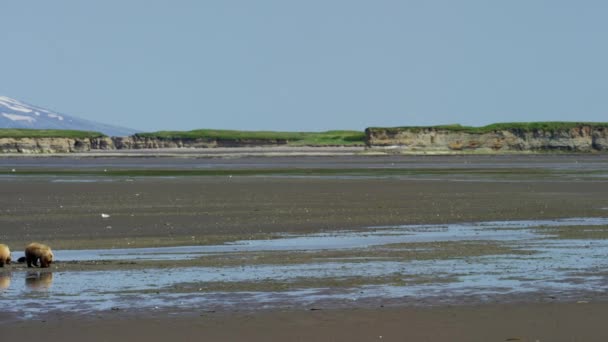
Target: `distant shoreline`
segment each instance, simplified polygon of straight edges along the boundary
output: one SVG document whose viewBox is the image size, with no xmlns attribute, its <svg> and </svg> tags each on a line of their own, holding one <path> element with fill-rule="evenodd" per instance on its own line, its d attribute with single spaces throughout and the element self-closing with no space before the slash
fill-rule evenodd
<svg viewBox="0 0 608 342">
<path fill-rule="evenodd" d="M 101 150 L 93 150 L 85 152 L 43 153 L 0 153 L 0 158 L 7 157 L 34 157 L 38 158 L 53 157 L 89 157 L 93 158 L 98 157 L 190 157 L 194 158 L 215 157 L 242 157 L 249 156 L 253 157 L 292 156 L 347 156 L 360 154 L 366 151 L 365 147 L 358 146 L 354 147 L 350 146 L 338 147 L 312 147 L 274 146 L 270 147 L 266 146 L 258 146 L 256 147 L 226 147 L 204 148 L 175 148 L 141 149 Z"/>
<path fill-rule="evenodd" d="M 256 157 L 321 157 L 344 156 L 429 156 L 499 156 L 532 155 L 604 155 L 601 151 L 535 150 L 510 151 L 472 150 L 446 151 L 439 150 L 407 150 L 400 146 L 369 147 L 355 146 L 297 146 L 255 146 L 251 147 L 230 147 L 196 148 L 189 147 L 177 148 L 124 149 L 106 150 L 92 150 L 84 152 L 62 152 L 32 153 L 16 152 L 0 153 L 0 159 L 7 158 L 133 158 L 155 158 L 162 157 L 185 158 L 233 158 Z"/>
<path fill-rule="evenodd" d="M 125 137 L 108 137 L 96 132 L 16 130 L 0 130 L 0 154 L 47 154 L 76 153 L 80 155 L 109 155 L 113 152 L 116 156 L 131 155 L 186 155 L 191 154 L 219 156 L 312 155 L 341 155 L 345 153 L 390 154 L 429 154 L 433 155 L 454 154 L 492 154 L 569 153 L 599 153 L 608 151 L 608 123 L 562 122 L 536 122 L 532 123 L 513 123 L 495 124 L 482 127 L 469 127 L 457 125 L 420 127 L 368 128 L 364 132 L 352 131 L 300 132 L 201 130 L 182 132 L 166 132 L 140 133 Z"/>
</svg>

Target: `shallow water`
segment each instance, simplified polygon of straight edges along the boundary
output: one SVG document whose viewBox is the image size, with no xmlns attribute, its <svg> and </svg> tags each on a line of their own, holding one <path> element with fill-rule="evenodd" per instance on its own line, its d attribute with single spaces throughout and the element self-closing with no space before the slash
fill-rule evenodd
<svg viewBox="0 0 608 342">
<path fill-rule="evenodd" d="M 439 225 L 412 225 L 377 227 L 373 227 L 363 230 L 336 231 L 331 233 L 324 233 L 300 235 L 284 234 L 277 239 L 261 240 L 243 240 L 221 245 L 148 248 L 81 250 L 55 250 L 55 258 L 60 261 L 136 260 L 183 260 L 194 259 L 213 253 L 276 251 L 336 250 L 345 249 L 364 248 L 396 243 L 415 243 L 426 242 L 488 240 L 499 241 L 518 241 L 542 237 L 530 229 L 539 227 L 578 226 L 601 226 L 608 225 L 608 218 L 572 218 L 556 220 L 500 221 Z"/>
<path fill-rule="evenodd" d="M 602 273 L 608 264 L 608 240 L 574 240 L 556 239 L 535 229 L 541 227 L 586 226 L 608 226 L 608 218 L 572 218 L 557 220 L 490 222 L 441 225 L 408 225 L 393 227 L 375 227 L 363 230 L 304 235 L 283 235 L 280 239 L 239 241 L 226 245 L 104 250 L 56 251 L 58 261 L 119 260 L 147 259 L 152 260 L 179 260 L 196 258 L 212 253 L 362 249 L 396 243 L 406 244 L 410 243 L 444 241 L 485 241 L 500 242 L 512 248 L 536 252 L 530 255 L 507 254 L 427 260 L 398 261 L 366 259 L 283 265 L 257 265 L 214 267 L 183 267 L 179 268 L 93 271 L 33 272 L 14 272 L 8 276 L 0 276 L 0 305 L 5 311 L 18 313 L 23 318 L 51 310 L 91 312 L 113 308 L 192 310 L 208 308 L 296 306 L 394 299 L 444 301 L 464 296 L 511 295 L 537 293 L 571 295 L 608 290 L 608 277 Z M 196 284 L 217 283 L 245 283 L 271 281 L 297 284 L 301 280 L 357 277 L 370 279 L 389 276 L 403 278 L 403 284 L 366 285 L 329 288 L 303 288 L 290 291 L 224 292 L 199 290 Z M 421 277 L 429 280 L 407 284 L 408 280 Z"/>
</svg>

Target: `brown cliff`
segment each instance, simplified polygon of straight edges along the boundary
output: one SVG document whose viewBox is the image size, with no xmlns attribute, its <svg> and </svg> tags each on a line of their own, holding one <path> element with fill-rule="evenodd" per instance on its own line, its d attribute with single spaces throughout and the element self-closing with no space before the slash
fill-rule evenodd
<svg viewBox="0 0 608 342">
<path fill-rule="evenodd" d="M 22 153 L 26 154 L 53 153 L 85 152 L 93 150 L 99 150 L 114 149 L 114 145 L 111 139 L 107 137 L 91 138 L 71 138 L 45 137 L 25 138 L 0 138 L 0 153 Z"/>
<path fill-rule="evenodd" d="M 458 126 L 415 127 L 393 128 L 366 128 L 366 144 L 373 149 L 388 149 L 404 153 L 456 153 L 471 152 L 488 153 L 511 152 L 543 152 L 550 151 L 583 152 L 608 151 L 608 128 L 602 124 L 573 124 L 552 126 L 550 125 L 535 125 L 508 128 L 501 124 L 496 124 L 500 128 L 492 129 L 491 125 L 486 128 L 470 128 Z"/>
</svg>

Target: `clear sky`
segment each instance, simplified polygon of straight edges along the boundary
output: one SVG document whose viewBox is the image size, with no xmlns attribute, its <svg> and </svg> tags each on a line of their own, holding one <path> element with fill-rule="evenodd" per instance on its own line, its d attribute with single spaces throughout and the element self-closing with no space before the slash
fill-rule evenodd
<svg viewBox="0 0 608 342">
<path fill-rule="evenodd" d="M 241 0 L 113 0 L 93 1 L 71 0 L 0 1 L 0 94 L 75 116 L 145 130 L 209 128 L 291 130 L 362 129 L 369 126 L 388 126 L 450 124 L 484 125 L 492 122 L 557 120 L 576 121 L 608 121 L 608 1 L 512 0 L 446 1 L 422 0 L 335 0 Z"/>
</svg>

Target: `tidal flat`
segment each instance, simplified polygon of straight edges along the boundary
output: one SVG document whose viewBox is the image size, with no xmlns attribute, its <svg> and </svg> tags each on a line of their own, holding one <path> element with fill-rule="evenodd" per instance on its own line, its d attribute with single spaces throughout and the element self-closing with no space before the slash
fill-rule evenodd
<svg viewBox="0 0 608 342">
<path fill-rule="evenodd" d="M 608 178 L 605 174 L 608 158 L 601 155 L 543 155 L 535 156 L 359 156 L 255 158 L 1 158 L 0 241 L 9 245 L 16 260 L 26 242 L 39 241 L 53 246 L 57 260 L 50 269 L 28 269 L 21 263 L 0 270 L 0 302 L 14 320 L 46 316 L 48 311 L 92 315 L 110 311 L 191 313 L 207 310 L 221 311 L 373 308 L 381 305 L 397 307 L 552 301 L 561 302 L 602 300 L 608 287 L 604 257 L 608 251 Z"/>
</svg>

